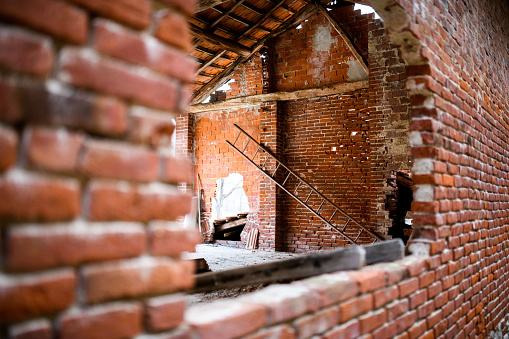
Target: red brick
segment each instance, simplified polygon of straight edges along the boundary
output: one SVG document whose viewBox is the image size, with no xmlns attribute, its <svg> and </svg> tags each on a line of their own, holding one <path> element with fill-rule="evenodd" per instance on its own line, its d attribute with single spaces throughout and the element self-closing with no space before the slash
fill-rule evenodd
<svg viewBox="0 0 509 339">
<path fill-rule="evenodd" d="M 48 76 L 53 67 L 54 59 L 53 46 L 51 40 L 42 36 L 19 29 L 8 27 L 2 27 L 0 34 L 0 66 L 12 71 L 22 72 L 40 76 Z"/>
<path fill-rule="evenodd" d="M 181 296 L 166 296 L 164 297 L 154 298 L 146 300 L 146 313 L 147 325 L 150 330 L 156 332 L 172 329 L 177 327 L 184 321 L 184 312 L 186 308 L 186 299 Z"/>
<path fill-rule="evenodd" d="M 197 0 L 161 0 L 162 3 L 180 11 L 189 16 L 193 16 L 197 8 L 196 3 L 197 5 Z"/>
<path fill-rule="evenodd" d="M 178 105 L 178 90 L 177 83 L 172 80 L 151 72 L 141 72 L 137 69 L 118 63 L 100 58 L 92 52 L 70 48 L 66 48 L 61 52 L 59 78 L 73 85 L 111 94 L 128 100 L 132 100 L 156 108 L 166 110 L 176 110 Z"/>
<path fill-rule="evenodd" d="M 72 266 L 86 262 L 90 262 L 132 257 L 140 255 L 145 251 L 146 236 L 142 225 L 131 223 L 120 223 L 102 224 L 98 223 L 88 224 L 77 222 L 73 224 L 63 224 L 36 226 L 38 225 L 17 226 L 10 229 L 7 239 L 7 266 L 10 270 L 17 271 L 35 270 L 59 266 Z"/>
<path fill-rule="evenodd" d="M 325 339 L 355 339 L 359 338 L 361 334 L 360 327 L 360 322 L 356 320 L 352 321 L 337 327 L 327 333 L 322 337 Z"/>
<path fill-rule="evenodd" d="M 50 82 L 46 87 L 42 83 L 31 81 L 4 81 L 0 80 L 0 119 L 12 122 L 18 121 L 23 119 L 31 123 L 55 125 L 81 129 L 91 132 L 104 135 L 118 135 L 126 131 L 127 122 L 125 105 L 116 99 L 88 94 L 64 89 L 54 82 Z"/>
<path fill-rule="evenodd" d="M 362 294 L 379 289 L 385 287 L 386 280 L 384 271 L 373 269 L 365 270 L 349 272 L 347 273 L 352 279 L 356 280 L 359 285 L 359 289 L 361 294 Z"/>
<path fill-rule="evenodd" d="M 414 309 L 425 302 L 428 298 L 426 289 L 423 290 L 411 295 L 409 298 L 410 304 L 410 309 Z"/>
<path fill-rule="evenodd" d="M 184 251 L 194 252 L 197 244 L 201 242 L 201 235 L 194 229 L 186 229 L 179 225 L 175 225 L 171 223 L 167 223 L 159 221 L 151 222 L 149 233 L 150 231 L 149 245 L 150 253 L 155 256 L 171 256 L 178 257 Z"/>
<path fill-rule="evenodd" d="M 38 176 L 16 170 L 8 173 L 8 175 L 0 180 L 0 196 L 5 197 L 9 197 L 9 199 L 0 199 L 0 217 L 21 220 L 62 221 L 73 219 L 80 213 L 80 190 L 78 182 L 72 179 L 64 179 L 42 176 Z"/>
<path fill-rule="evenodd" d="M 191 184 L 193 181 L 193 168 L 190 159 L 186 158 L 177 158 L 170 156 L 163 156 L 162 161 L 162 171 L 161 180 L 165 182 L 172 183 L 178 183 L 182 182 Z"/>
<path fill-rule="evenodd" d="M 415 292 L 419 289 L 419 282 L 418 278 L 413 278 L 400 283 L 398 286 L 400 293 L 400 298 L 406 297 L 407 296 Z"/>
<path fill-rule="evenodd" d="M 318 293 L 307 287 L 295 284 L 296 285 L 276 285 L 270 286 L 260 291 L 242 297 L 237 300 L 251 304 L 259 304 L 265 306 L 268 310 L 267 324 L 274 324 L 292 319 L 304 314 L 318 309 L 320 300 Z"/>
<path fill-rule="evenodd" d="M 341 303 L 339 307 L 340 311 L 340 320 L 342 323 L 357 317 L 373 309 L 373 296 L 369 294 L 353 299 Z"/>
<path fill-rule="evenodd" d="M 174 220 L 190 212 L 191 208 L 192 196 L 188 194 L 177 193 L 173 187 L 160 184 L 154 184 L 137 186 L 124 183 L 118 183 L 99 181 L 92 181 L 88 188 L 89 200 L 90 201 L 88 213 L 90 219 L 94 221 L 136 221 L 147 222 L 153 220 Z"/>
<path fill-rule="evenodd" d="M 94 22 L 95 34 L 94 45 L 96 50 L 121 60 L 135 64 L 145 66 L 174 78 L 190 83 L 194 81 L 194 77 L 197 67 L 197 63 L 183 52 L 166 45 L 151 37 L 147 36 L 143 36 L 123 28 L 113 23 L 103 20 L 98 20 Z"/>
<path fill-rule="evenodd" d="M 68 41 L 72 43 L 82 44 L 86 42 L 88 31 L 88 19 L 86 13 L 79 9 L 73 6 L 60 1 L 48 0 L 3 0 L 0 6 L 0 17 L 17 22 L 53 35 L 54 37 Z"/>
<path fill-rule="evenodd" d="M 183 16 L 171 11 L 159 11 L 154 35 L 159 39 L 164 42 L 177 47 L 186 52 L 190 51 L 192 47 L 191 42 L 191 37 L 189 29 L 189 25 L 186 18 Z"/>
<path fill-rule="evenodd" d="M 323 333 L 333 327 L 338 321 L 339 316 L 337 307 L 332 307 L 334 308 L 330 308 L 316 312 L 311 315 L 299 318 L 292 324 L 297 331 L 299 338 L 307 338 L 311 337 L 315 334 Z"/>
<path fill-rule="evenodd" d="M 15 99 L 14 90 L 10 84 L 4 79 L 0 78 L 0 120 L 12 123 L 18 122 L 22 117 L 21 113 Z"/>
<path fill-rule="evenodd" d="M 231 339 L 240 337 L 250 333 L 264 326 L 266 322 L 267 312 L 263 306 L 259 305 L 229 301 L 217 302 L 210 304 L 199 305 L 189 308 L 185 316 L 186 322 L 190 325 L 195 336 L 204 339 L 214 339 L 218 338 Z"/>
<path fill-rule="evenodd" d="M 399 294 L 399 291 L 397 286 L 391 286 L 391 287 L 377 291 L 373 293 L 374 301 L 374 306 L 375 308 L 379 308 L 388 303 L 398 298 Z"/>
<path fill-rule="evenodd" d="M 133 141 L 140 143 L 151 145 L 155 147 L 164 146 L 168 146 L 171 144 L 171 140 L 175 127 L 174 117 L 166 113 L 153 111 L 139 106 L 137 106 L 130 109 L 129 116 L 131 122 L 128 132 L 128 138 Z"/>
<path fill-rule="evenodd" d="M 416 311 L 412 311 L 406 313 L 397 319 L 396 318 L 397 333 L 401 333 L 409 328 L 414 324 L 417 319 L 417 313 Z"/>
<path fill-rule="evenodd" d="M 63 129 L 57 129 L 39 128 L 29 128 L 25 130 L 26 156 L 29 164 L 34 167 L 46 170 L 58 172 L 72 172 L 76 170 L 78 162 L 78 158 L 83 142 L 83 135 L 78 133 L 71 133 Z"/>
<path fill-rule="evenodd" d="M 138 29 L 143 29 L 149 27 L 151 16 L 151 4 L 149 0 L 118 0 L 113 2 L 98 0 L 68 0 L 86 8 L 100 15 L 128 25 Z"/>
<path fill-rule="evenodd" d="M 93 177 L 101 177 L 130 180 L 134 180 L 144 182 L 153 181 L 158 177 L 159 171 L 159 157 L 156 152 L 142 147 L 134 146 L 124 143 L 105 141 L 87 140 L 84 149 L 83 154 L 81 158 L 80 169 L 83 174 Z"/>
<path fill-rule="evenodd" d="M 68 307 L 74 302 L 76 282 L 76 278 L 71 268 L 50 273 L 43 273 L 35 275 L 29 275 L 5 278 L 0 282 L 0 323 L 8 323 L 20 321 L 39 316 L 49 315 L 62 310 Z"/>
<path fill-rule="evenodd" d="M 319 292 L 321 296 L 321 301 L 323 306 L 329 306 L 356 296 L 359 292 L 359 288 L 356 282 L 349 276 L 343 273 L 332 274 L 322 275 L 297 282 L 295 283 L 299 285 L 301 284 Z"/>
<path fill-rule="evenodd" d="M 270 339 L 274 338 L 285 339 L 297 339 L 296 335 L 295 330 L 291 327 L 287 325 L 280 325 L 282 326 L 273 327 L 259 331 L 255 334 L 246 336 L 245 339 Z"/>
<path fill-rule="evenodd" d="M 170 293 L 180 290 L 192 287 L 194 283 L 193 273 L 194 271 L 194 263 L 190 261 L 177 261 L 159 258 L 158 259 L 149 258 L 145 259 L 135 259 L 128 261 L 111 262 L 102 264 L 94 264 L 83 268 L 82 272 L 86 295 L 86 301 L 89 303 L 94 303 L 131 297 L 136 297 L 144 295 Z"/>
<path fill-rule="evenodd" d="M 11 128 L 6 126 L 0 125 L 0 154 L 2 155 L 0 158 L 0 172 L 4 172 L 15 165 L 17 159 L 18 139 L 17 133 Z"/>
<path fill-rule="evenodd" d="M 118 303 L 116 304 L 104 305 L 83 310 L 73 310 L 62 316 L 59 320 L 58 329 L 59 327 L 59 338 L 66 339 L 78 339 L 105 338 L 118 339 L 132 337 L 141 332 L 142 313 L 141 306 L 136 303 Z"/>
<path fill-rule="evenodd" d="M 9 328 L 9 338 L 16 339 L 51 339 L 54 337 L 52 328 L 51 324 L 48 320 L 44 319 L 39 319 L 15 325 Z"/>
<path fill-rule="evenodd" d="M 387 320 L 387 312 L 384 308 L 367 314 L 359 319 L 361 327 L 361 334 L 365 334 L 369 333 L 382 326 Z"/>
<path fill-rule="evenodd" d="M 402 300 L 398 300 L 394 301 L 386 306 L 388 317 L 388 321 L 392 321 L 396 318 L 402 314 L 403 314 L 409 310 L 409 305 L 408 300 L 404 299 Z"/>
</svg>

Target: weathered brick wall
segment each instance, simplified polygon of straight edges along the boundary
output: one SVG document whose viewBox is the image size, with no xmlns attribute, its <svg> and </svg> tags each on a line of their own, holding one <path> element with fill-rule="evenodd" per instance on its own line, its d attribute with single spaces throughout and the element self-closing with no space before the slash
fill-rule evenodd
<svg viewBox="0 0 509 339">
<path fill-rule="evenodd" d="M 185 86 L 193 80 L 195 63 L 186 56 L 190 43 L 186 21 L 193 11 L 195 2 L 165 0 L 156 13 L 148 0 L 104 2 L 88 0 L 59 1 L 55 0 L 6 0 L 0 2 L 0 200 L 0 229 L 2 248 L 0 272 L 0 337 L 19 338 L 111 338 L 132 337 L 142 333 L 165 332 L 184 335 L 186 330 L 180 327 L 186 302 L 181 296 L 158 297 L 190 287 L 193 283 L 193 264 L 180 260 L 180 252 L 193 249 L 198 237 L 192 230 L 183 230 L 173 221 L 190 211 L 191 196 L 176 191 L 177 182 L 193 180 L 189 166 L 172 156 L 171 138 L 176 114 L 184 112 L 190 94 Z"/>
<path fill-rule="evenodd" d="M 239 131 L 232 124 L 237 124 L 247 132 L 259 141 L 260 135 L 260 124 L 261 116 L 260 107 L 251 107 L 232 111 L 208 112 L 194 114 L 195 124 L 194 136 L 195 144 L 194 154 L 195 160 L 195 172 L 200 176 L 205 202 L 203 217 L 211 219 L 212 215 L 212 202 L 216 193 L 216 183 L 218 179 L 227 177 L 234 172 L 243 176 L 243 187 L 249 203 L 249 212 L 247 229 L 258 223 L 260 181 L 259 172 L 233 150 L 226 142 L 227 140 L 233 143 Z M 252 154 L 257 150 L 252 142 L 246 150 Z M 240 142 L 246 142 L 243 138 Z"/>
<path fill-rule="evenodd" d="M 391 264 L 381 264 L 355 272 L 347 272 L 322 276 L 285 286 L 275 286 L 238 300 L 192 308 L 187 315 L 187 321 L 200 337 L 206 337 L 205 332 L 214 333 L 228 325 L 232 337 L 261 338 L 269 337 L 308 338 L 315 336 L 334 338 L 468 338 L 504 337 L 509 331 L 506 325 L 508 310 L 508 269 L 509 240 L 507 234 L 507 192 L 508 158 L 507 154 L 509 99 L 507 85 L 509 52 L 508 48 L 509 8 L 507 2 L 500 0 L 487 5 L 478 1 L 460 1 L 402 0 L 392 3 L 374 0 L 373 4 L 383 18 L 393 42 L 400 44 L 407 71 L 407 87 L 410 91 L 410 139 L 413 177 L 417 187 L 414 192 L 414 225 L 419 226 L 408 250 L 428 258 L 418 259 L 409 257 Z M 201 321 L 203 314 L 212 313 L 223 321 Z"/>
<path fill-rule="evenodd" d="M 244 64 L 240 65 L 233 73 L 231 79 L 234 81 L 228 84 L 232 88 L 226 92 L 227 98 L 242 96 L 261 94 L 263 89 L 263 78 L 262 61 L 260 55 L 255 55 L 254 57 Z"/>
<path fill-rule="evenodd" d="M 319 87 L 354 80 L 353 77 L 367 76 L 360 66 L 343 40 L 321 13 L 317 13 L 301 24 L 302 28 L 290 30 L 277 37 L 274 43 L 275 53 L 274 74 L 268 75 L 274 77 L 274 86 L 276 91 L 287 91 Z M 356 44 L 367 57 L 368 25 L 372 14 L 363 15 L 358 11 L 353 11 L 353 5 L 330 11 L 331 15 L 335 16 L 352 36 Z M 354 67 L 358 71 L 353 71 Z"/>
<path fill-rule="evenodd" d="M 285 120 L 284 131 L 284 162 L 304 179 L 356 220 L 365 226 L 370 226 L 369 194 L 370 186 L 370 129 L 368 103 L 368 90 L 364 89 L 359 91 L 313 99 L 306 99 L 279 103 Z M 332 230 L 289 195 L 284 195 L 281 203 L 285 204 L 285 220 L 281 226 L 284 230 L 284 249 L 294 252 L 306 252 L 343 246 L 350 243 L 338 233 Z M 316 209 L 321 205 L 321 199 L 313 194 L 308 203 Z M 350 227 L 345 234 L 355 239 L 358 233 L 358 228 Z M 321 211 L 328 220 L 335 210 L 325 206 Z M 308 193 L 305 189 L 299 189 L 297 196 L 305 201 Z M 333 220 L 339 225 L 345 224 L 347 220 L 339 216 Z M 298 182 L 289 182 L 289 187 L 292 192 Z"/>
</svg>

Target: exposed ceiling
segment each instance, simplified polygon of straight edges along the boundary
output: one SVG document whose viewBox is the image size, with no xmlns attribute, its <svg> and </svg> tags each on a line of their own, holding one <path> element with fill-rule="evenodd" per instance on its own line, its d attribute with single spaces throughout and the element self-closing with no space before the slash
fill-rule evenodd
<svg viewBox="0 0 509 339">
<path fill-rule="evenodd" d="M 194 38 L 192 56 L 197 59 L 200 64 L 193 89 L 194 94 L 192 104 L 201 102 L 219 87 L 227 81 L 236 67 L 245 62 L 261 50 L 267 41 L 298 25 L 319 10 L 319 4 L 312 0 L 200 0 L 198 4 L 198 11 L 190 21 L 192 34 Z M 337 1 L 335 7 L 354 2 L 363 4 L 364 0 L 349 0 L 349 2 Z M 326 4 L 331 1 L 321 0 Z"/>
</svg>

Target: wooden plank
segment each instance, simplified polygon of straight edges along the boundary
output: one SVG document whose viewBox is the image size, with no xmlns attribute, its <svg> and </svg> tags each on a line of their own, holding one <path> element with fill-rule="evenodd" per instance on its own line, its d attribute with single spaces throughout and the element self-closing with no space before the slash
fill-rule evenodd
<svg viewBox="0 0 509 339">
<path fill-rule="evenodd" d="M 198 70 L 196 71 L 195 76 L 201 73 L 202 71 L 213 63 L 223 55 L 226 51 L 224 50 L 217 53 L 208 60 L 202 64 Z"/>
<path fill-rule="evenodd" d="M 382 262 L 390 262 L 402 259 L 404 256 L 405 245 L 401 239 L 392 239 L 385 241 L 363 246 L 366 252 L 366 264 L 369 265 Z"/>
<path fill-rule="evenodd" d="M 298 256 L 293 258 L 266 263 L 235 269 L 223 271 L 207 273 L 196 275 L 196 286 L 187 293 L 194 293 L 211 291 L 221 289 L 239 287 L 252 284 L 304 278 L 325 273 L 329 273 L 344 270 L 355 270 L 365 266 L 365 260 L 366 252 L 361 246 L 353 246 L 339 249 Z"/>
<path fill-rule="evenodd" d="M 255 24 L 250 27 L 239 36 L 238 39 L 239 39 L 245 36 L 251 32 L 255 29 L 256 29 L 269 17 L 280 7 L 283 5 L 286 0 L 281 0 L 262 16 Z"/>
<path fill-rule="evenodd" d="M 214 27 L 219 23 L 245 1 L 246 0 L 239 0 L 228 10 L 220 15 L 221 16 L 212 23 L 206 28 L 210 29 Z"/>
<path fill-rule="evenodd" d="M 257 105 L 264 102 L 271 101 L 284 101 L 310 98 L 314 98 L 332 95 L 344 93 L 358 90 L 368 88 L 368 81 L 357 81 L 359 82 L 344 83 L 318 88 L 309 89 L 285 92 L 278 92 L 233 98 L 224 101 L 204 104 L 195 104 L 187 108 L 189 113 L 196 113 L 221 110 L 226 109 L 232 109 Z"/>
<path fill-rule="evenodd" d="M 233 221 L 224 223 L 219 226 L 215 227 L 216 231 L 216 232 L 220 232 L 227 231 L 228 229 L 243 225 L 245 225 L 247 222 L 247 218 L 243 218 Z"/>
<path fill-rule="evenodd" d="M 197 6 L 197 8 L 196 12 L 200 12 L 213 7 L 222 3 L 230 1 L 231 0 L 199 0 Z"/>
<path fill-rule="evenodd" d="M 251 55 L 251 49 L 243 45 L 225 38 L 217 35 L 209 31 L 207 31 L 195 25 L 190 24 L 191 29 L 191 33 L 197 37 L 208 41 L 221 47 L 221 48 L 229 50 L 238 54 L 242 56 L 247 57 Z"/>
<path fill-rule="evenodd" d="M 338 33 L 343 39 L 356 59 L 360 63 L 366 74 L 369 74 L 369 70 L 368 63 L 355 43 L 354 43 L 352 38 L 346 30 L 344 30 L 336 19 L 332 17 L 325 7 L 319 2 L 315 1 L 314 3 L 317 7 L 327 19 Z"/>
</svg>

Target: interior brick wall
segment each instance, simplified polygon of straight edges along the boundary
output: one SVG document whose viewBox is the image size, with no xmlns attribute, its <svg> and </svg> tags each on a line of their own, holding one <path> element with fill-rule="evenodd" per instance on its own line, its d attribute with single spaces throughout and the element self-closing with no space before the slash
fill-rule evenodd
<svg viewBox="0 0 509 339">
<path fill-rule="evenodd" d="M 193 181 L 189 164 L 172 155 L 174 146 L 170 142 L 175 126 L 173 119 L 185 110 L 190 94 L 186 88 L 193 80 L 196 64 L 186 56 L 190 46 L 187 18 L 193 14 L 195 3 L 191 1 L 165 0 L 156 12 L 149 0 L 104 2 L 88 0 L 59 1 L 55 0 L 6 0 L 0 2 L 0 234 L 1 241 L 0 270 L 0 338 L 125 338 L 151 333 L 161 333 L 168 338 L 185 335 L 190 330 L 181 326 L 185 305 L 185 297 L 173 293 L 193 286 L 194 264 L 180 259 L 180 252 L 193 249 L 200 239 L 194 230 L 184 230 L 174 221 L 190 211 L 191 195 L 176 190 L 177 183 Z"/>
<path fill-rule="evenodd" d="M 361 14 L 353 5 L 330 11 L 353 36 L 358 46 L 367 56 L 369 48 L 370 75 L 364 78 L 369 81 L 369 89 L 334 96 L 277 103 L 277 113 L 272 125 L 268 123 L 254 133 L 255 138 L 271 148 L 289 166 L 361 223 L 385 235 L 391 224 L 386 207 L 386 195 L 393 193 L 387 182 L 391 177 L 394 169 L 409 170 L 410 164 L 408 94 L 405 88 L 405 69 L 397 47 L 390 43 L 382 23 L 370 14 Z M 334 83 L 351 81 L 346 74 L 349 66 L 346 62 L 356 62 L 348 47 L 322 14 L 316 14 L 302 24 L 302 28 L 289 30 L 271 43 L 268 57 L 271 81 L 275 81 L 273 89 L 281 91 L 321 87 Z M 249 198 L 252 202 L 253 212 L 261 215 L 246 227 L 247 232 L 256 224 L 261 231 L 259 248 L 306 252 L 345 245 L 345 238 L 331 230 L 285 193 L 274 187 L 269 199 L 262 203 L 263 190 L 250 189 Z M 233 130 L 233 122 L 243 126 L 258 125 L 258 113 L 264 115 L 261 107 L 257 113 L 245 113 L 246 109 L 231 109 L 221 112 L 196 114 L 196 116 L 215 117 L 211 127 L 198 127 L 194 140 L 202 146 L 188 150 L 197 159 L 196 171 L 210 183 L 206 185 L 207 216 L 215 193 L 215 182 L 219 177 L 217 173 L 224 175 L 241 166 L 252 167 L 246 161 L 220 141 L 225 139 L 223 131 Z M 256 57 L 235 72 L 227 97 L 261 94 L 263 81 L 261 58 Z M 318 34 L 323 40 L 323 29 L 327 30 L 332 42 L 328 51 L 317 51 L 314 40 Z M 251 174 L 258 178 L 254 185 L 272 185 L 253 167 Z M 177 139 L 191 138 L 192 132 L 177 125 Z M 311 81 L 295 73 L 296 68 L 317 76 Z M 273 229 L 269 246 L 264 240 L 269 229 Z M 277 215 L 277 206 L 284 206 L 285 213 Z M 355 238 L 358 232 L 352 227 L 349 234 Z M 338 224 L 343 225 L 347 220 L 337 219 Z M 345 73 L 337 78 L 340 67 Z M 291 76 L 283 77 L 287 72 L 293 72 Z M 181 138 L 180 127 L 184 129 Z"/>
<path fill-rule="evenodd" d="M 369 194 L 370 188 L 370 128 L 368 102 L 368 89 L 320 98 L 280 102 L 280 109 L 284 117 L 284 160 L 287 165 L 353 218 L 365 226 L 370 226 Z M 281 226 L 284 230 L 284 250 L 295 252 L 307 252 L 344 246 L 350 243 L 337 232 L 332 230 L 294 199 L 288 195 L 284 195 L 281 203 L 285 204 L 285 218 Z M 314 194 L 307 202 L 317 210 L 322 200 Z M 326 219 L 330 218 L 334 211 L 330 205 L 321 209 Z M 351 227 L 346 229 L 346 234 L 355 239 L 359 231 L 355 228 Z M 339 216 L 333 220 L 341 229 L 348 219 Z M 304 188 L 296 192 L 298 197 L 305 201 L 308 193 Z M 296 181 L 288 184 L 290 191 L 294 191 L 298 181 Z"/>
<path fill-rule="evenodd" d="M 349 81 L 347 73 L 349 67 L 347 62 L 356 60 L 344 41 L 321 13 L 317 13 L 301 24 L 302 28 L 289 30 L 275 39 L 274 44 L 274 74 L 268 74 L 274 78 L 274 90 L 279 91 L 288 91 L 319 87 Z M 348 6 L 330 11 L 331 15 L 337 18 L 351 35 L 361 52 L 367 57 L 368 30 L 369 20 L 373 14 L 362 15 L 359 11 L 354 11 L 352 6 Z M 321 44 L 325 44 L 317 50 L 316 46 Z"/>
</svg>

